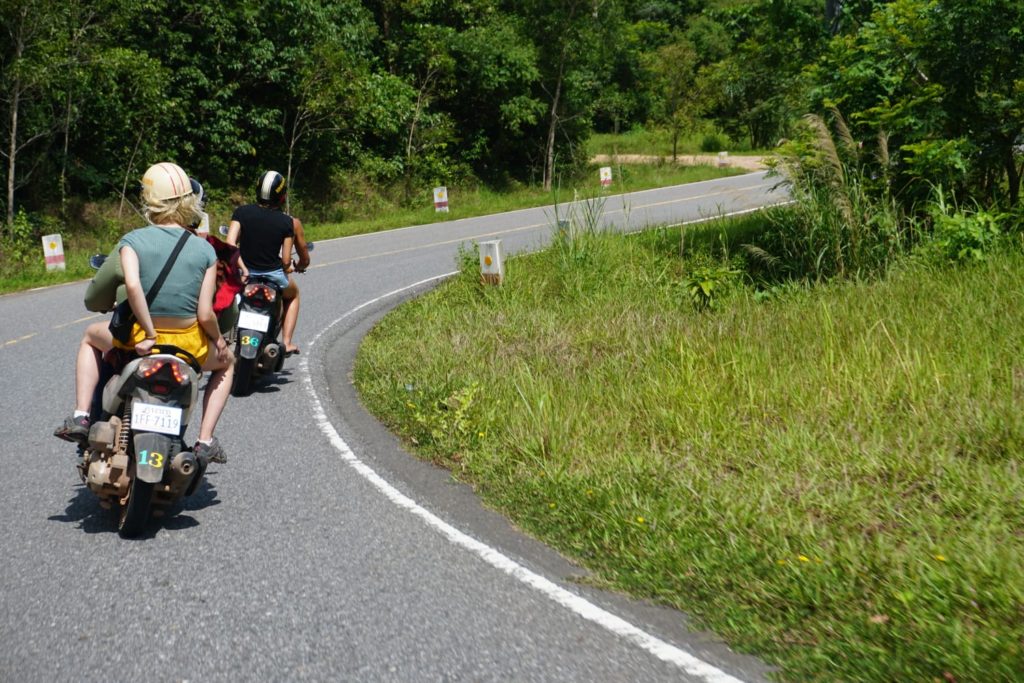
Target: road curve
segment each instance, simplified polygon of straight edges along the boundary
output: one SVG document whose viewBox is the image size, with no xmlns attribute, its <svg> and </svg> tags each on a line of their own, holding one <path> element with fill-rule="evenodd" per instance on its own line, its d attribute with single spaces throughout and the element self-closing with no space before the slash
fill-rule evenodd
<svg viewBox="0 0 1024 683">
<path fill-rule="evenodd" d="M 231 460 L 211 470 L 207 484 L 138 540 L 120 540 L 110 516 L 78 482 L 72 449 L 49 434 L 72 405 L 74 355 L 83 327 L 93 318 L 81 306 L 84 282 L 0 297 L 0 373 L 7 388 L 0 395 L 3 489 L 0 513 L 0 681 L 475 680 L 685 680 L 702 681 L 763 680 L 768 669 L 755 659 L 736 655 L 710 635 L 686 631 L 684 615 L 587 588 L 577 581 L 584 573 L 535 541 L 522 536 L 443 472 L 408 457 L 389 433 L 362 411 L 347 376 L 356 347 L 368 328 L 398 301 L 423 291 L 453 268 L 460 244 L 500 238 L 509 253 L 539 247 L 550 237 L 553 213 L 549 207 L 321 242 L 314 253 L 314 265 L 303 278 L 298 341 L 304 352 L 286 362 L 285 372 L 248 398 L 230 400 L 218 432 Z M 603 211 L 606 224 L 625 230 L 746 211 L 781 199 L 763 173 L 608 198 Z"/>
</svg>

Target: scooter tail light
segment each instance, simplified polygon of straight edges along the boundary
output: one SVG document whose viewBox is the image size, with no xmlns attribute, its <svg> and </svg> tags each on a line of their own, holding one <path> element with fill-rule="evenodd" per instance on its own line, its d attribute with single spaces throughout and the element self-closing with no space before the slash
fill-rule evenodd
<svg viewBox="0 0 1024 683">
<path fill-rule="evenodd" d="M 136 375 L 142 379 L 150 379 L 166 366 L 169 370 L 164 374 L 175 383 L 179 385 L 185 385 L 189 380 L 188 375 L 184 369 L 184 363 L 176 359 L 152 358 L 146 358 L 141 361 L 136 370 Z"/>
<path fill-rule="evenodd" d="M 252 300 L 257 300 L 261 298 L 269 303 L 275 301 L 277 294 L 275 289 L 266 285 L 257 283 L 253 283 L 247 285 L 244 291 L 245 298 Z"/>
</svg>

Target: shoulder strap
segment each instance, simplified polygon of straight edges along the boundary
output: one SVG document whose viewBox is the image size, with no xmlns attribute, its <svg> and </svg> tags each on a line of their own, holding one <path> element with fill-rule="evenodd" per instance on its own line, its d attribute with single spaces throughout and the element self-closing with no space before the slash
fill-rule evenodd
<svg viewBox="0 0 1024 683">
<path fill-rule="evenodd" d="M 191 235 L 188 231 L 183 229 L 183 235 L 176 244 L 172 252 L 159 275 L 150 288 L 146 296 L 147 306 L 151 306 L 161 287 L 178 256 L 183 248 L 185 243 Z"/>
</svg>

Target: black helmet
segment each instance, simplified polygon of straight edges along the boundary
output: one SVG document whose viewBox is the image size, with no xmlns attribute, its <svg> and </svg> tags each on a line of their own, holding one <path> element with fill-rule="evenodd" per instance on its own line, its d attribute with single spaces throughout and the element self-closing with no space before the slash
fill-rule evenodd
<svg viewBox="0 0 1024 683">
<path fill-rule="evenodd" d="M 192 177 L 190 177 L 189 180 L 192 192 L 197 198 L 201 206 L 205 201 L 205 195 L 204 190 L 202 186 L 199 181 Z"/>
<path fill-rule="evenodd" d="M 284 177 L 279 173 L 275 171 L 266 171 L 260 178 L 257 184 L 257 192 L 256 190 L 257 203 L 266 205 L 277 206 L 281 204 L 286 193 L 286 182 Z"/>
</svg>

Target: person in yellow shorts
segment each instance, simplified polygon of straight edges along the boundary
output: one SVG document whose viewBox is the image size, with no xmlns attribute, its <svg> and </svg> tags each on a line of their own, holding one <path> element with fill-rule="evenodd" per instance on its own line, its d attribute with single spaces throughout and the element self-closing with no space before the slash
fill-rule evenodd
<svg viewBox="0 0 1024 683">
<path fill-rule="evenodd" d="M 220 331 L 212 308 L 217 272 L 215 251 L 205 240 L 191 235 L 186 226 L 194 225 L 199 217 L 200 203 L 186 174 L 176 164 L 166 162 L 152 165 L 142 178 L 142 196 L 149 225 L 125 235 L 117 247 L 128 300 L 135 317 L 130 349 L 139 355 L 148 355 L 158 342 L 176 346 L 192 353 L 204 369 L 212 372 L 204 395 L 202 420 L 194 452 L 201 461 L 226 462 L 226 455 L 214 437 L 214 430 L 230 393 L 234 357 Z M 88 326 L 79 348 L 76 366 L 76 411 L 53 433 L 61 439 L 81 443 L 88 439 L 90 423 L 88 410 L 99 378 L 102 355 L 116 345 L 105 321 Z M 147 303 L 147 294 L 183 233 L 188 235 L 161 288 L 151 303 Z"/>
<path fill-rule="evenodd" d="M 200 365 L 204 365 L 208 357 L 209 348 L 206 336 L 201 330 L 200 325 L 196 322 L 189 327 L 182 329 L 155 327 L 157 343 L 174 346 L 185 351 L 194 357 Z M 121 344 L 118 340 L 113 340 L 113 346 L 119 348 L 130 351 L 134 350 L 137 345 L 145 341 L 148 336 L 145 329 L 137 323 L 133 326 L 130 344 Z"/>
</svg>

